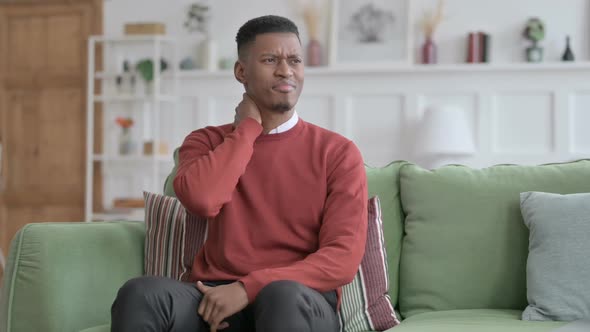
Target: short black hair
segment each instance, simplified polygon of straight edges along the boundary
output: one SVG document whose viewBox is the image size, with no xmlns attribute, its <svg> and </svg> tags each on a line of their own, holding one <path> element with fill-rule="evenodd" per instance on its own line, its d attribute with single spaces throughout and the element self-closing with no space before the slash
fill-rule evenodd
<svg viewBox="0 0 590 332">
<path fill-rule="evenodd" d="M 296 35 L 299 40 L 299 32 L 297 26 L 290 20 L 284 17 L 273 15 L 266 15 L 249 20 L 245 24 L 240 27 L 236 36 L 237 49 L 239 57 L 244 46 L 254 41 L 257 35 L 268 33 L 292 33 Z"/>
</svg>

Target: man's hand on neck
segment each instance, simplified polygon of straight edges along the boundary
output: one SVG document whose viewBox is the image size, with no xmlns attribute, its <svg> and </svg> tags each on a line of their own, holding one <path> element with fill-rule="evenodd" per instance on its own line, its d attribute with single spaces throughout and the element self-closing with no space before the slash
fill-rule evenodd
<svg viewBox="0 0 590 332">
<path fill-rule="evenodd" d="M 242 100 L 236 108 L 236 112 L 234 120 L 234 127 L 237 127 L 245 118 L 251 118 L 255 120 L 263 126 L 263 133 L 267 134 L 272 130 L 278 127 L 289 120 L 293 115 L 295 111 L 294 108 L 286 112 L 264 109 L 260 109 L 251 97 L 250 97 L 244 92 Z"/>
<path fill-rule="evenodd" d="M 255 120 L 260 124 L 262 124 L 261 112 L 254 101 L 244 92 L 242 101 L 238 105 L 235 110 L 234 124 L 234 128 L 238 126 L 243 120 L 247 118 L 251 118 Z"/>
</svg>

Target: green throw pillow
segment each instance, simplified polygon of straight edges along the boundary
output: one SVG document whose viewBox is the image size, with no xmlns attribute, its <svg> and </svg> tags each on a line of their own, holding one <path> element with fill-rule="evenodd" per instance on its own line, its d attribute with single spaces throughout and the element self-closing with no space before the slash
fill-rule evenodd
<svg viewBox="0 0 590 332">
<path fill-rule="evenodd" d="M 565 195 L 537 192 L 525 192 L 520 195 L 521 201 L 521 210 L 525 225 L 530 229 L 529 244 L 529 251 L 527 265 L 527 295 L 529 304 L 522 315 L 523 320 L 543 321 L 547 320 L 564 321 L 571 321 L 590 318 L 590 240 L 590 193 L 585 193 Z"/>
</svg>

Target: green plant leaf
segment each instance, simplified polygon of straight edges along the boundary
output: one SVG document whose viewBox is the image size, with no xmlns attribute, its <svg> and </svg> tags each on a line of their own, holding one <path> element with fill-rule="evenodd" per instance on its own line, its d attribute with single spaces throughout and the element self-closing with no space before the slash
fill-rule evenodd
<svg viewBox="0 0 590 332">
<path fill-rule="evenodd" d="M 139 61 L 136 65 L 136 69 L 141 75 L 146 82 L 151 82 L 153 79 L 154 73 L 152 60 L 148 59 L 147 59 Z"/>
<path fill-rule="evenodd" d="M 143 59 L 145 60 L 140 60 L 136 65 L 136 69 L 141 75 L 146 82 L 150 82 L 153 80 L 154 76 L 154 68 L 153 61 L 150 59 Z M 165 60 L 161 59 L 160 60 L 160 68 L 162 72 L 168 68 L 168 64 Z"/>
</svg>

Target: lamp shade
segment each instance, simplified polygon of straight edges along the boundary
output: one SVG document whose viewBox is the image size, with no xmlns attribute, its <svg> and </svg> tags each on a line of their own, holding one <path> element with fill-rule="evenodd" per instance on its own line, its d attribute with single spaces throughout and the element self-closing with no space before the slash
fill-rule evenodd
<svg viewBox="0 0 590 332">
<path fill-rule="evenodd" d="M 466 113 L 463 109 L 453 106 L 443 106 L 439 107 L 433 107 L 426 109 L 424 115 L 420 128 L 417 148 L 420 153 L 426 155 L 447 155 L 451 156 L 470 155 L 474 153 L 475 149 L 472 131 L 469 125 Z"/>
</svg>

